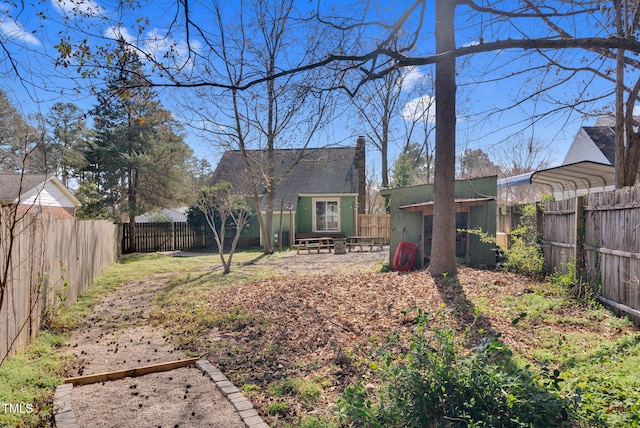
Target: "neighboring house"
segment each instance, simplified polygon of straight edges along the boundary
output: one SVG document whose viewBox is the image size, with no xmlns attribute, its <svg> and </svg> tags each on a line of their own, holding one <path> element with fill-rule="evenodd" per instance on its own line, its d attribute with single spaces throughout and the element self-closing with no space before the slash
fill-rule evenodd
<svg viewBox="0 0 640 428">
<path fill-rule="evenodd" d="M 597 126 L 585 126 L 580 128 L 560 166 L 534 172 L 531 176 L 530 182 L 535 185 L 541 185 L 546 187 L 549 193 L 553 194 L 556 200 L 561 200 L 587 193 L 604 191 L 613 189 L 615 184 L 614 178 L 615 168 L 615 131 L 613 127 L 604 125 Z"/>
<path fill-rule="evenodd" d="M 48 214 L 57 219 L 70 219 L 75 218 L 76 209 L 82 205 L 69 190 L 55 177 L 42 174 L 10 174 L 0 173 L 0 205 L 4 206 L 13 205 L 18 205 L 20 210 Z"/>
<path fill-rule="evenodd" d="M 162 221 L 175 222 L 187 222 L 187 217 L 186 212 L 188 211 L 189 207 L 170 208 L 164 208 L 157 211 L 146 213 L 135 218 L 136 223 L 145 223 Z"/>
<path fill-rule="evenodd" d="M 604 124 L 593 126 L 584 126 L 579 129 L 561 165 L 555 167 L 498 180 L 499 200 L 501 205 L 511 205 L 539 201 L 542 194 L 553 194 L 556 200 L 561 200 L 585 193 L 609 190 L 614 187 L 615 155 L 615 132 L 614 127 Z"/>
<path fill-rule="evenodd" d="M 349 147 L 299 149 L 279 149 L 274 151 L 276 186 L 273 223 L 271 236 L 275 237 L 279 232 L 282 223 L 282 240 L 285 245 L 289 244 L 297 233 L 312 233 L 320 235 L 353 235 L 357 233 L 357 215 L 364 212 L 366 196 L 365 173 L 365 155 L 364 138 L 359 138 L 357 146 Z M 255 187 L 252 178 L 256 175 L 248 170 L 246 157 L 239 151 L 233 150 L 224 153 L 213 175 L 212 183 L 231 181 L 235 193 L 252 197 L 256 186 L 261 202 L 261 215 L 265 214 L 265 182 L 261 179 Z M 258 219 L 254 218 L 243 238 L 243 245 L 260 245 L 261 241 Z M 250 164 L 254 165 L 253 170 L 259 170 L 266 162 L 266 150 L 251 150 L 246 152 Z"/>
<path fill-rule="evenodd" d="M 561 165 L 566 165 L 584 161 L 588 161 L 610 165 L 615 165 L 615 132 L 613 128 L 608 126 L 586 126 L 580 128 Z"/>
</svg>

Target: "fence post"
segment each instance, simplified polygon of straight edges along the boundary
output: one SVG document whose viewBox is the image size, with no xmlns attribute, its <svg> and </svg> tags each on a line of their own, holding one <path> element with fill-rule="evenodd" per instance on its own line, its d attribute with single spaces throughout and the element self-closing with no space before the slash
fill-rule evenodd
<svg viewBox="0 0 640 428">
<path fill-rule="evenodd" d="M 536 230 L 537 240 L 540 244 L 543 240 L 544 234 L 543 226 L 544 224 L 543 203 L 541 202 L 536 202 L 535 206 L 536 214 Z"/>
<path fill-rule="evenodd" d="M 574 280 L 579 281 L 582 275 L 583 259 L 584 225 L 584 196 L 576 196 L 575 213 L 575 225 L 574 252 L 573 256 L 575 265 L 574 270 Z"/>
</svg>

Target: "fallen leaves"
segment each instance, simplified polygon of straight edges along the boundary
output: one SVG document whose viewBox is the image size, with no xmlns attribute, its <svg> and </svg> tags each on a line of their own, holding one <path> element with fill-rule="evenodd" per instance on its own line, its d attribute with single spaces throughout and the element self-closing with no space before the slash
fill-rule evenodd
<svg viewBox="0 0 640 428">
<path fill-rule="evenodd" d="M 459 336 L 494 331 L 500 333 L 503 341 L 516 352 L 526 353 L 530 342 L 521 341 L 525 326 L 511 321 L 522 314 L 505 306 L 503 296 L 521 296 L 536 285 L 526 277 L 498 272 L 461 268 L 456 282 L 446 278 L 437 282 L 425 272 L 414 272 L 409 274 L 387 273 L 363 273 L 276 277 L 240 286 L 226 288 L 211 295 L 207 304 L 210 310 L 233 321 L 234 314 L 247 313 L 252 315 L 233 328 L 233 323 L 219 329 L 222 339 L 214 343 L 203 341 L 198 352 L 212 360 L 238 385 L 251 384 L 259 386 L 250 396 L 260 414 L 274 427 L 293 423 L 310 412 L 317 416 L 329 412 L 341 392 L 357 377 L 367 376 L 371 369 L 370 359 L 377 348 L 386 344 L 390 336 L 403 337 L 410 333 L 418 308 L 430 315 L 430 322 L 434 327 L 445 322 L 460 332 Z M 288 409 L 286 413 L 269 416 L 268 406 L 276 400 L 268 391 L 268 387 L 290 378 L 311 379 L 324 385 L 321 396 L 314 403 L 307 403 L 295 396 L 276 397 L 278 402 L 286 402 Z M 487 311 L 476 306 L 479 302 L 489 306 Z"/>
</svg>

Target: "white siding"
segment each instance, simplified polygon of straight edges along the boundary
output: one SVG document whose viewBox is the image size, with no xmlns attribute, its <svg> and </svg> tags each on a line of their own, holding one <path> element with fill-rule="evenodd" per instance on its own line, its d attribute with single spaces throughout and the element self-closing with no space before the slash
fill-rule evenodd
<svg viewBox="0 0 640 428">
<path fill-rule="evenodd" d="M 74 203 L 64 194 L 62 190 L 55 185 L 51 180 L 45 182 L 44 187 L 40 185 L 24 194 L 21 203 L 23 205 L 32 205 L 44 207 L 52 207 L 75 208 Z"/>
<path fill-rule="evenodd" d="M 581 127 L 566 155 L 562 163 L 564 165 L 585 161 L 591 161 L 606 164 L 610 164 L 610 163 L 602 152 L 594 143 L 584 130 L 582 127 Z"/>
</svg>

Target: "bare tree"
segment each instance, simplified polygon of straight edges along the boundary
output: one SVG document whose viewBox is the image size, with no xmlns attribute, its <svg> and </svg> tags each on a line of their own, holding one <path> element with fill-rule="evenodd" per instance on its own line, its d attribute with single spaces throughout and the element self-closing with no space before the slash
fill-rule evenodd
<svg viewBox="0 0 640 428">
<path fill-rule="evenodd" d="M 243 231 L 248 224 L 251 218 L 251 210 L 244 199 L 240 196 L 232 194 L 232 187 L 230 183 L 226 182 L 222 182 L 212 186 L 202 188 L 196 200 L 195 206 L 203 213 L 209 226 L 213 232 L 216 243 L 225 274 L 230 273 L 232 260 L 239 239 Z M 226 258 L 224 247 L 227 227 L 235 230 L 232 240 L 228 256 Z"/>
<path fill-rule="evenodd" d="M 0 188 L 0 199 L 10 197 L 9 201 L 4 200 L 0 206 L 0 313 L 8 314 L 15 303 L 10 298 L 10 289 L 14 284 L 22 263 L 31 260 L 42 261 L 42 236 L 36 236 L 35 230 L 40 230 L 41 217 L 35 208 L 35 200 L 30 206 L 23 199 L 28 189 L 24 177 L 35 167 L 33 159 L 38 150 L 44 143 L 44 131 L 30 125 L 12 105 L 7 97 L 0 93 L 1 107 L 6 116 L 0 115 L 0 147 L 3 161 L 0 165 L 0 173 L 9 174 L 12 183 L 6 188 Z M 42 290 L 41 283 L 44 273 L 41 269 L 30 273 L 29 290 L 21 290 L 22 295 L 29 296 L 28 317 L 23 323 L 17 326 L 13 337 L 9 337 L 5 353 L 0 356 L 0 365 L 13 351 L 18 337 L 23 330 L 28 328 L 32 318 L 31 316 L 37 309 Z M 27 251 L 19 253 L 15 250 L 19 243 L 30 235 L 25 231 L 28 225 L 35 224 L 29 232 L 34 233 Z"/>
<path fill-rule="evenodd" d="M 384 208 L 382 198 L 380 194 L 380 189 L 381 189 L 378 175 L 373 167 L 371 167 L 367 170 L 366 179 L 366 214 L 377 214 L 384 212 Z"/>
<path fill-rule="evenodd" d="M 252 194 L 260 226 L 265 255 L 273 251 L 272 231 L 276 189 L 280 183 L 305 155 L 305 151 L 316 134 L 325 124 L 333 107 L 329 98 L 331 93 L 317 89 L 320 69 L 277 79 L 268 78 L 244 92 L 234 87 L 247 79 L 254 79 L 258 76 L 271 77 L 282 67 L 306 62 L 322 41 L 321 34 L 311 33 L 302 42 L 300 34 L 302 22 L 293 9 L 294 1 L 255 0 L 247 7 L 241 7 L 236 16 L 227 17 L 217 3 L 215 14 L 218 27 L 218 52 L 224 62 L 224 69 L 217 78 L 228 83 L 231 89 L 218 91 L 208 88 L 197 91 L 202 104 L 193 113 L 205 124 L 203 135 L 213 137 L 213 143 L 227 149 L 239 150 L 244 158 L 252 188 L 239 190 Z M 282 176 L 275 176 L 275 166 L 279 159 L 279 149 L 299 148 L 297 158 Z M 296 42 L 304 44 L 303 55 L 292 55 L 287 48 Z M 238 22 L 236 26 L 227 25 L 226 18 Z"/>
<path fill-rule="evenodd" d="M 153 84 L 177 87 L 210 87 L 241 91 L 316 68 L 330 68 L 345 77 L 353 73 L 361 75 L 353 86 L 346 85 L 354 79 L 342 79 L 339 85 L 350 93 L 356 93 L 369 82 L 395 72 L 402 67 L 436 64 L 436 120 L 434 198 L 435 209 L 433 243 L 434 251 L 430 269 L 433 274 L 455 273 L 455 238 L 453 187 L 455 173 L 456 57 L 471 61 L 483 54 L 491 52 L 529 51 L 543 58 L 546 53 L 557 53 L 547 64 L 525 65 L 525 70 L 548 70 L 567 71 L 561 82 L 570 82 L 578 72 L 589 71 L 602 78 L 612 78 L 607 68 L 593 69 L 575 64 L 574 57 L 566 59 L 559 53 L 578 50 L 586 55 L 615 61 L 616 52 L 630 52 L 624 59 L 625 65 L 638 69 L 632 54 L 640 53 L 640 42 L 632 31 L 624 37 L 611 37 L 609 13 L 632 3 L 619 1 L 602 5 L 588 0 L 567 2 L 559 0 L 541 3 L 522 0 L 517 2 L 481 3 L 471 0 L 436 0 L 436 25 L 435 50 L 428 48 L 431 31 L 425 24 L 430 6 L 425 0 L 414 0 L 381 18 L 368 1 L 362 7 L 347 8 L 342 17 L 325 14 L 318 5 L 316 13 L 318 20 L 340 35 L 330 53 L 309 57 L 305 62 L 289 64 L 285 67 L 272 68 L 271 72 L 244 76 L 241 80 L 227 81 L 205 74 L 184 74 L 184 68 L 176 67 L 176 62 L 155 61 L 162 73 Z M 217 56 L 219 44 L 211 42 L 194 22 L 195 18 L 190 13 L 189 2 L 180 2 L 179 14 L 168 31 L 175 31 L 178 24 L 182 24 L 188 37 L 186 57 L 195 63 L 201 60 L 213 68 L 219 66 L 205 60 Z M 89 62 L 101 59 L 100 55 L 90 56 L 94 51 L 89 41 L 76 45 L 68 38 L 59 43 L 60 63 L 69 63 L 79 51 L 87 60 L 81 65 L 88 74 L 98 69 Z M 455 19 L 457 10 L 463 12 L 469 28 L 477 28 L 477 38 L 460 46 L 455 45 Z M 633 164 L 638 157 L 638 141 L 631 126 L 626 126 L 625 152 L 629 164 Z M 628 94 L 626 110 L 628 118 L 640 90 L 640 83 L 624 89 Z M 589 105 L 589 99 L 582 92 L 575 102 L 568 102 L 555 111 Z M 355 41 L 375 33 L 376 41 L 374 47 Z M 633 2 L 630 25 L 625 28 L 635 28 L 638 14 Z M 599 35 L 595 38 L 593 28 L 582 25 L 587 20 L 598 23 Z M 499 78 L 505 78 L 525 71 L 502 72 Z M 638 168 L 625 168 L 625 174 L 635 175 Z M 553 113 L 545 111 L 534 119 Z M 208 49 L 201 49 L 203 39 Z M 550 84 L 544 90 L 558 87 Z"/>
<path fill-rule="evenodd" d="M 433 178 L 433 171 L 435 163 L 435 149 L 432 138 L 435 132 L 434 120 L 435 118 L 435 98 L 432 93 L 433 85 L 433 80 L 432 76 L 425 76 L 414 84 L 414 93 L 418 94 L 417 98 L 412 99 L 404 105 L 402 112 L 402 116 L 404 120 L 406 141 L 401 153 L 406 154 L 413 153 L 413 168 L 419 168 L 416 177 L 418 181 L 428 184 L 432 182 Z"/>
<path fill-rule="evenodd" d="M 533 137 L 526 138 L 518 138 L 511 141 L 501 148 L 495 156 L 500 167 L 500 176 L 505 177 L 513 176 L 527 173 L 550 167 L 551 162 L 548 153 L 550 143 L 546 143 Z"/>
<path fill-rule="evenodd" d="M 367 139 L 381 153 L 381 188 L 389 188 L 389 145 L 393 133 L 391 127 L 395 116 L 399 116 L 402 106 L 400 101 L 403 89 L 403 82 L 407 74 L 400 69 L 386 75 L 380 79 L 372 81 L 369 85 L 363 86 L 360 91 L 351 98 L 354 106 L 358 112 L 358 118 L 367 125 Z"/>
</svg>

